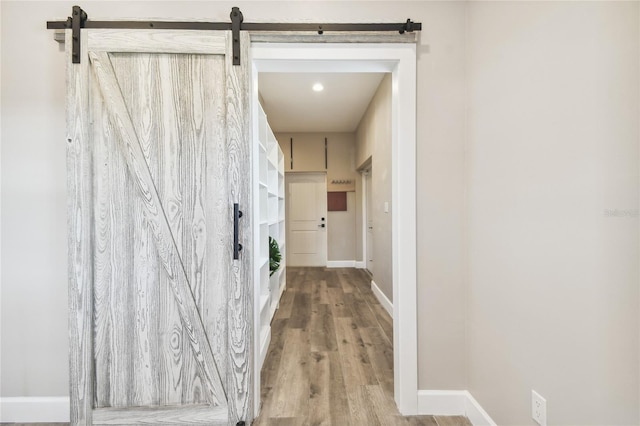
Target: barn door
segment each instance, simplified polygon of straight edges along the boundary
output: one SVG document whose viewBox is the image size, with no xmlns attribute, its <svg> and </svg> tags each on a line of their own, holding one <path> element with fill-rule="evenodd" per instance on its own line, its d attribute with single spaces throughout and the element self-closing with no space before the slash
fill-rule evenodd
<svg viewBox="0 0 640 426">
<path fill-rule="evenodd" d="M 184 424 L 233 425 L 245 419 L 250 425 L 252 314 L 250 242 L 246 240 L 238 261 L 234 259 L 234 203 L 251 212 L 247 37 L 243 34 L 241 66 L 232 66 L 230 32 L 205 31 L 83 29 L 80 64 L 71 64 L 71 30 L 67 30 L 68 80 L 68 140 L 71 410 L 71 424 Z M 251 236 L 249 216 L 238 221 L 240 241 Z"/>
</svg>

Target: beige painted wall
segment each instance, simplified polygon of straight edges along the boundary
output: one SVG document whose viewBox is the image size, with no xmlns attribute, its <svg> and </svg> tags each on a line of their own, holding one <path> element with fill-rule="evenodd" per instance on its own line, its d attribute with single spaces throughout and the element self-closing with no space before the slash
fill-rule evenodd
<svg viewBox="0 0 640 426">
<path fill-rule="evenodd" d="M 2 105 L 1 178 L 2 226 L 1 377 L 0 396 L 47 396 L 66 395 L 68 391 L 67 360 L 65 147 L 65 58 L 44 24 L 47 19 L 68 17 L 74 3 L 65 1 L 15 2 L 1 1 Z M 381 20 L 403 22 L 409 17 L 423 26 L 417 49 L 418 174 L 418 276 L 420 389 L 463 389 L 466 385 L 461 357 L 465 354 L 464 342 L 446 314 L 464 305 L 464 297 L 457 285 L 462 259 L 456 236 L 462 234 L 461 225 L 448 214 L 459 211 L 458 199 L 462 199 L 462 188 L 458 187 L 464 162 L 460 124 L 464 118 L 465 3 L 444 1 L 416 2 L 340 1 L 238 1 L 231 2 L 91 1 L 83 5 L 91 17 L 118 19 L 124 17 L 193 18 L 228 22 L 231 6 L 240 6 L 246 22 L 273 21 L 377 22 Z M 431 201 L 434 197 L 443 199 L 435 204 Z"/>
<path fill-rule="evenodd" d="M 604 216 L 604 209 L 632 210 L 638 206 L 637 104 L 639 3 L 593 2 L 314 2 L 237 1 L 233 2 L 86 2 L 89 17 L 180 17 L 227 21 L 231 6 L 241 6 L 246 21 L 403 21 L 408 17 L 424 23 L 417 48 L 417 211 L 419 388 L 424 389 L 469 389 L 499 424 L 529 424 L 528 407 L 531 387 L 549 399 L 549 424 L 639 423 L 638 359 L 639 319 L 637 218 Z M 0 39 L 2 60 L 1 221 L 1 396 L 67 396 L 66 223 L 64 131 L 65 60 L 43 23 L 48 19 L 68 16 L 72 2 L 2 2 Z M 469 102 L 469 124 L 465 126 L 465 103 Z"/>
<path fill-rule="evenodd" d="M 547 399 L 549 425 L 603 425 L 640 425 L 638 313 L 638 177 L 640 45 L 639 2 L 473 2 L 468 5 L 469 120 L 468 125 L 468 234 L 469 238 L 468 339 L 468 368 L 469 390 L 499 425 L 534 425 L 530 413 L 531 388 Z"/>
<path fill-rule="evenodd" d="M 392 185 L 391 154 L 391 74 L 387 74 L 383 79 L 360 122 L 356 131 L 356 164 L 359 169 L 371 157 L 372 177 L 372 189 L 373 249 L 373 280 L 389 300 L 393 302 L 392 259 L 392 220 L 393 208 L 391 203 Z M 385 202 L 388 206 L 388 212 L 384 211 Z"/>
<path fill-rule="evenodd" d="M 355 184 L 358 174 L 355 170 L 355 134 L 351 132 L 339 133 L 334 132 L 322 133 L 283 133 L 274 133 L 283 152 L 285 161 L 285 171 L 302 171 L 309 172 L 314 171 L 327 172 L 327 191 L 355 191 Z M 325 168 L 325 137 L 327 141 L 327 168 Z M 342 181 L 349 180 L 351 184 L 339 184 L 334 181 Z M 293 155 L 293 169 L 291 160 Z"/>
<path fill-rule="evenodd" d="M 286 172 L 313 172 L 318 171 L 327 173 L 327 191 L 348 191 L 347 212 L 327 212 L 327 260 L 332 261 L 351 261 L 356 260 L 356 206 L 355 185 L 358 174 L 355 170 L 355 133 L 333 133 L 276 133 L 275 135 L 283 152 Z M 350 180 L 351 184 L 341 184 L 331 183 L 335 180 Z M 325 169 L 325 137 L 327 141 L 327 162 L 328 168 Z M 293 168 L 291 168 L 291 139 L 293 139 Z"/>
</svg>

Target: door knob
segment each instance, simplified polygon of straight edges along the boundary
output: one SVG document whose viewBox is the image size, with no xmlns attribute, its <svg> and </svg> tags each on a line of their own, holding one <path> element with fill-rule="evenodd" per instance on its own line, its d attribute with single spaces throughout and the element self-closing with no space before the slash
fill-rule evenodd
<svg viewBox="0 0 640 426">
<path fill-rule="evenodd" d="M 324 223 L 319 225 L 317 226 L 320 227 L 325 228 L 325 224 Z"/>
</svg>

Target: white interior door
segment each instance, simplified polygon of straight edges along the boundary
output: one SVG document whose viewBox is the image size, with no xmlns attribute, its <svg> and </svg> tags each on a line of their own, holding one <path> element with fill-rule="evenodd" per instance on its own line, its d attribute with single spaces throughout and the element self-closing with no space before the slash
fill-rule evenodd
<svg viewBox="0 0 640 426">
<path fill-rule="evenodd" d="M 250 355 L 252 350 L 251 252 L 244 251 L 240 260 L 233 260 L 233 203 L 250 212 L 248 81 L 248 36 L 242 34 L 242 66 L 232 66 L 230 32 L 155 30 L 82 30 L 81 64 L 71 64 L 71 29 L 66 34 L 68 70 L 68 135 L 67 140 L 69 204 L 70 338 L 71 424 L 191 424 L 224 425 L 251 420 L 252 392 Z M 249 219 L 240 223 L 240 238 L 252 236 Z"/>
<path fill-rule="evenodd" d="M 327 229 L 329 225 L 327 221 L 327 206 L 326 173 L 286 173 L 287 194 L 286 198 L 287 208 L 286 214 L 287 230 L 287 266 L 327 266 Z"/>
<path fill-rule="evenodd" d="M 366 269 L 373 275 L 373 264 L 374 266 L 373 252 L 374 230 L 373 213 L 372 178 L 372 170 L 370 169 L 365 172 L 365 195 L 366 199 L 365 206 L 366 210 L 365 214 L 366 226 Z"/>
</svg>

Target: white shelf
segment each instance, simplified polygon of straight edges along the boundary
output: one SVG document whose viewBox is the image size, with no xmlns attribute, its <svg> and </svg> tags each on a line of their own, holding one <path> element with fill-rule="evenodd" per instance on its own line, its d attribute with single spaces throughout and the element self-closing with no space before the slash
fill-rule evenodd
<svg viewBox="0 0 640 426">
<path fill-rule="evenodd" d="M 269 343 L 271 334 L 270 324 L 279 304 L 279 300 L 286 286 L 286 268 L 285 231 L 285 201 L 284 156 L 270 127 L 264 111 L 259 107 L 258 115 L 259 119 L 257 136 L 258 152 L 258 163 L 255 168 L 258 177 L 254 200 L 259 217 L 257 219 L 259 226 L 255 233 L 257 239 L 256 246 L 258 250 L 254 259 L 255 276 L 258 281 L 254 288 L 259 288 L 259 295 L 256 295 L 256 313 L 259 317 L 257 327 L 261 330 L 256 339 L 256 358 L 261 369 Z M 281 253 L 281 266 L 274 274 L 270 276 L 269 265 L 269 237 L 274 238 L 278 243 Z"/>
</svg>

